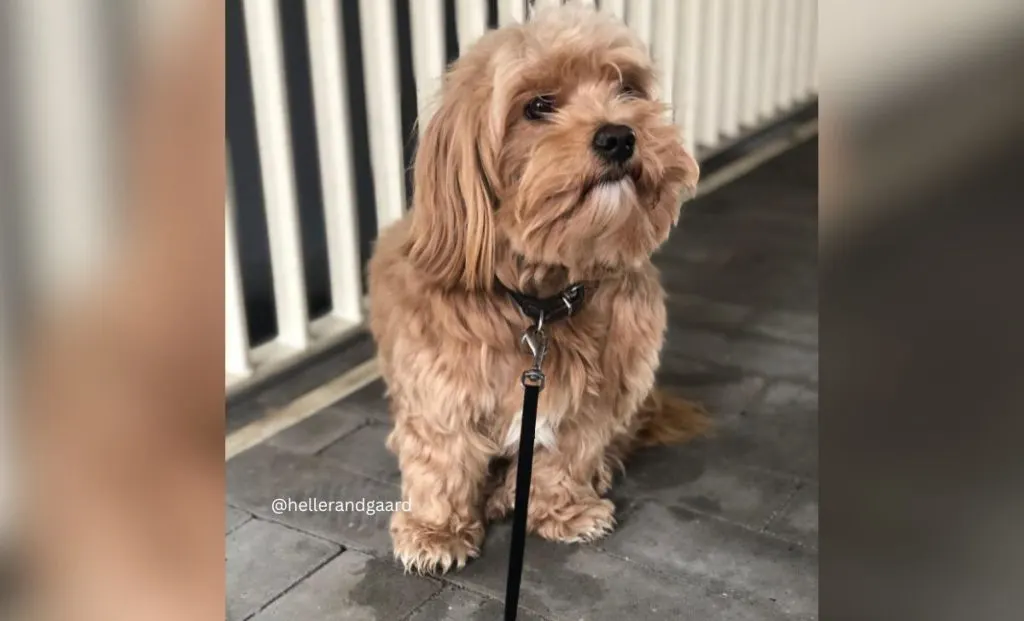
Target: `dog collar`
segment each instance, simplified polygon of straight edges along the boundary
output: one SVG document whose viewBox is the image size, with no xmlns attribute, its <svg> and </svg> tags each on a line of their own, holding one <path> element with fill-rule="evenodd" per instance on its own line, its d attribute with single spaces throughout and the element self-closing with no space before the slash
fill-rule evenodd
<svg viewBox="0 0 1024 621">
<path fill-rule="evenodd" d="M 505 286 L 500 280 L 496 280 L 498 289 L 504 291 L 513 301 L 522 314 L 536 322 L 547 324 L 573 315 L 581 309 L 585 300 L 585 286 L 581 283 L 575 283 L 570 285 L 557 294 L 544 298 L 540 298 L 528 295 Z"/>
</svg>

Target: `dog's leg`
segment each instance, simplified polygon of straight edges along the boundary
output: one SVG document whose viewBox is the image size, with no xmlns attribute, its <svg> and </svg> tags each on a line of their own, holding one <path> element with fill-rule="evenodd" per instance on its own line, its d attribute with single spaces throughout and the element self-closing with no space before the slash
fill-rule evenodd
<svg viewBox="0 0 1024 621">
<path fill-rule="evenodd" d="M 527 526 L 529 530 L 547 539 L 564 542 L 580 542 L 598 539 L 609 533 L 615 525 L 614 504 L 600 496 L 594 484 L 606 478 L 609 467 L 605 460 L 605 445 L 596 434 L 580 430 L 572 430 L 560 435 L 557 450 L 538 447 L 534 460 Z M 492 494 L 487 504 L 487 519 L 498 519 L 510 511 L 514 504 L 516 469 L 514 463 L 507 471 L 503 484 Z"/>
<path fill-rule="evenodd" d="M 390 529 L 395 557 L 409 571 L 420 573 L 444 573 L 453 567 L 462 568 L 469 558 L 477 557 L 484 533 L 482 518 L 482 491 L 488 471 L 488 464 L 494 446 L 482 436 L 468 429 L 455 432 L 442 432 L 419 420 L 415 424 L 399 421 L 388 440 L 388 445 L 398 455 L 402 478 L 402 498 L 410 504 L 410 512 L 398 511 L 393 515 Z"/>
</svg>

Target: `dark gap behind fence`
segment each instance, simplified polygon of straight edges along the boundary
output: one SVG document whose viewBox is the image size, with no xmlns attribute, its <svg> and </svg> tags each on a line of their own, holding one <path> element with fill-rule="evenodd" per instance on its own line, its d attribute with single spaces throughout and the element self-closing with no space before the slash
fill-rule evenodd
<svg viewBox="0 0 1024 621">
<path fill-rule="evenodd" d="M 457 58 L 459 54 L 457 34 L 457 26 L 455 0 L 444 0 L 444 22 L 445 34 L 446 64 L 450 66 Z"/>
<path fill-rule="evenodd" d="M 331 296 L 321 172 L 308 43 L 305 3 L 288 0 L 277 0 L 281 25 L 294 175 L 301 234 L 308 315 L 313 319 L 331 311 Z"/>
<path fill-rule="evenodd" d="M 405 178 L 406 204 L 411 205 L 413 190 L 413 166 L 415 151 L 418 145 L 418 133 L 417 116 L 418 102 L 413 61 L 411 19 L 408 1 L 396 0 L 395 11 L 399 68 L 399 74 L 402 129 Z"/>
<path fill-rule="evenodd" d="M 377 235 L 376 200 L 370 156 L 362 45 L 360 23 L 359 2 L 339 0 L 339 7 L 343 23 L 342 40 L 345 58 L 345 69 L 348 80 L 348 102 L 351 116 L 350 133 L 352 145 L 360 245 L 361 264 L 365 267 L 371 254 Z M 362 273 L 363 291 L 367 290 L 365 268 Z"/>
<path fill-rule="evenodd" d="M 498 26 L 498 0 L 487 0 L 487 25 L 488 29 L 496 29 Z"/>
<path fill-rule="evenodd" d="M 249 341 L 254 345 L 272 339 L 277 334 L 277 323 L 264 204 L 263 185 L 256 131 L 250 68 L 241 0 L 226 0 L 226 65 L 225 76 L 226 116 L 225 121 L 229 154 L 231 161 L 236 209 L 236 231 Z"/>
</svg>

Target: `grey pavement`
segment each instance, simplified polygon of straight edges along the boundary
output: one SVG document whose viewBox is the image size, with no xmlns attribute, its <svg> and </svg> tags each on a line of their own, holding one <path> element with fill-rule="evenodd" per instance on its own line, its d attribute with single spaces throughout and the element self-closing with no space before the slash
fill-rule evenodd
<svg viewBox="0 0 1024 621">
<path fill-rule="evenodd" d="M 648 449 L 634 455 L 610 495 L 618 508 L 619 528 L 604 540 L 588 545 L 555 544 L 535 538 L 528 539 L 519 619 L 530 621 L 758 620 L 817 619 L 818 516 L 817 431 L 817 141 L 810 141 L 686 207 L 681 225 L 657 257 L 669 295 L 670 328 L 658 382 L 669 391 L 703 402 L 715 421 L 714 435 L 686 445 Z M 384 386 L 378 381 L 227 463 L 227 618 L 232 621 L 352 619 L 391 621 L 480 620 L 501 618 L 510 524 L 490 525 L 481 558 L 442 579 L 407 575 L 391 560 L 387 514 L 316 512 L 272 513 L 274 498 L 366 499 L 395 500 L 399 497 L 397 462 L 383 445 L 388 423 Z M 333 354 L 293 376 L 229 406 L 230 430 L 334 377 L 373 352 L 363 337 L 353 351 Z"/>
</svg>

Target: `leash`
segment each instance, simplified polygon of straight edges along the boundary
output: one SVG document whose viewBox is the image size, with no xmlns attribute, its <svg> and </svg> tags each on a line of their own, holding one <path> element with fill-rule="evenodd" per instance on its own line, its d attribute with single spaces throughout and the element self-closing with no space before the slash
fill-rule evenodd
<svg viewBox="0 0 1024 621">
<path fill-rule="evenodd" d="M 540 392 L 544 388 L 545 378 L 541 367 L 547 350 L 547 340 L 543 330 L 543 316 L 540 321 L 523 333 L 523 342 L 527 344 L 534 356 L 533 364 L 521 377 L 524 392 L 517 469 L 515 501 L 505 603 L 505 621 L 516 621 L 524 557 L 529 495 L 531 482 L 536 420 L 536 410 Z"/>
<path fill-rule="evenodd" d="M 548 340 L 544 330 L 546 317 L 549 322 L 570 316 L 578 310 L 584 299 L 584 288 L 582 284 L 572 285 L 558 295 L 543 300 L 512 291 L 498 282 L 500 286 L 510 295 L 522 313 L 535 321 L 523 333 L 521 340 L 529 349 L 533 357 L 532 365 L 520 376 L 524 392 L 517 466 L 515 500 L 506 589 L 504 616 L 505 621 L 515 621 L 517 616 L 525 548 L 529 497 L 531 483 L 538 399 L 546 380 L 542 368 L 543 362 L 548 350 Z"/>
</svg>

